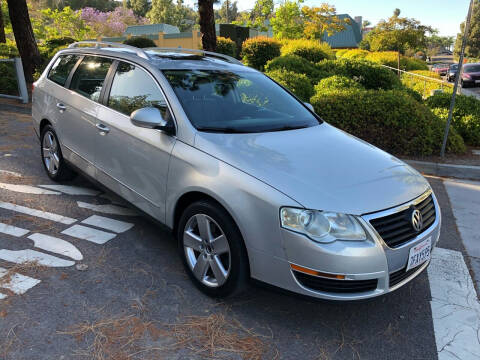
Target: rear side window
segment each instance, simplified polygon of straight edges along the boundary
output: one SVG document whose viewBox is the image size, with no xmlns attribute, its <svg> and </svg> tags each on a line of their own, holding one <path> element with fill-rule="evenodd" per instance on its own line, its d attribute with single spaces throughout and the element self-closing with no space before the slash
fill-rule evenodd
<svg viewBox="0 0 480 360">
<path fill-rule="evenodd" d="M 71 71 L 77 62 L 80 56 L 74 55 L 65 55 L 57 58 L 57 59 L 50 70 L 48 75 L 48 79 L 62 86 L 64 86 Z"/>
<path fill-rule="evenodd" d="M 105 58 L 94 56 L 86 56 L 82 61 L 75 72 L 71 80 L 70 89 L 94 101 L 99 101 L 100 94 L 109 69 L 113 61 L 112 59 Z"/>
<path fill-rule="evenodd" d="M 117 68 L 112 84 L 108 102 L 108 106 L 128 116 L 135 110 L 146 107 L 155 107 L 160 110 L 164 119 L 169 119 L 170 115 L 166 101 L 156 82 L 152 78 L 146 71 L 132 64 L 120 62 Z"/>
</svg>

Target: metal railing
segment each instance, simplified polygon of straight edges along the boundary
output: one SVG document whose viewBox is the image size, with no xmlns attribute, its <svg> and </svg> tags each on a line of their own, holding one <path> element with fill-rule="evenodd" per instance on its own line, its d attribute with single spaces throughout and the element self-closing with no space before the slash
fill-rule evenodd
<svg viewBox="0 0 480 360">
<path fill-rule="evenodd" d="M 0 62 L 9 62 L 13 63 L 15 70 L 17 81 L 18 91 L 19 95 L 17 97 L 16 95 L 2 94 L 0 92 L 0 97 L 15 99 L 21 100 L 24 103 L 28 103 L 29 98 L 23 68 L 22 62 L 20 58 L 16 57 L 17 58 L 4 59 L 0 59 Z"/>
<path fill-rule="evenodd" d="M 430 94 L 425 94 L 427 89 L 427 82 L 432 82 L 440 84 L 440 88 L 439 90 L 443 91 L 444 87 L 447 88 L 452 88 L 453 90 L 453 85 L 449 83 L 449 82 L 442 79 L 438 79 L 418 74 L 410 72 L 396 68 L 385 65 L 381 65 L 381 66 L 392 70 L 398 73 L 406 74 L 409 76 L 415 77 L 419 79 L 424 81 L 424 86 L 422 96 L 425 96 Z"/>
</svg>

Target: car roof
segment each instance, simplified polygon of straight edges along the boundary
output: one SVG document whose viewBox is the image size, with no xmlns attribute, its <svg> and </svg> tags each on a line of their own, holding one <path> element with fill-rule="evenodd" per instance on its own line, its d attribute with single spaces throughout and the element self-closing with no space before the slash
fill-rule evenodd
<svg viewBox="0 0 480 360">
<path fill-rule="evenodd" d="M 191 70 L 195 69 L 218 70 L 257 71 L 244 65 L 238 60 L 226 55 L 194 49 L 172 48 L 152 48 L 142 49 L 122 44 L 98 42 L 78 42 L 71 45 L 66 49 L 60 51 L 60 53 L 72 53 L 88 55 L 102 55 L 139 63 L 147 63 L 156 67 L 161 70 L 174 69 Z M 90 45 L 86 47 L 81 47 L 78 45 Z"/>
</svg>

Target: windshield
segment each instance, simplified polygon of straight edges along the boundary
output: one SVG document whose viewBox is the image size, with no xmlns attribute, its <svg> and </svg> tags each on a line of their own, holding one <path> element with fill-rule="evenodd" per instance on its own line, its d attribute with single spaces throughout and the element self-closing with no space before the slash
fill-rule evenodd
<svg viewBox="0 0 480 360">
<path fill-rule="evenodd" d="M 314 126 L 321 122 L 305 106 L 272 80 L 260 73 L 249 71 L 201 70 L 164 70 L 163 72 L 174 90 L 192 124 L 201 131 L 239 133 L 262 132 L 289 130 Z"/>
<path fill-rule="evenodd" d="M 450 65 L 450 70 L 457 70 L 458 68 L 458 64 L 454 64 Z"/>
<path fill-rule="evenodd" d="M 464 72 L 469 73 L 471 73 L 480 72 L 480 64 L 476 65 L 471 65 L 465 66 Z"/>
</svg>

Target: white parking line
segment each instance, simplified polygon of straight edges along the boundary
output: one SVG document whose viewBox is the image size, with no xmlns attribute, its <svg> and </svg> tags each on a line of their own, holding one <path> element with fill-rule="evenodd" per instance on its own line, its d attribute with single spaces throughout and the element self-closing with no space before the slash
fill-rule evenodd
<svg viewBox="0 0 480 360">
<path fill-rule="evenodd" d="M 7 295 L 0 293 L 0 300 L 4 299 L 8 296 Z"/>
<path fill-rule="evenodd" d="M 0 249 L 0 259 L 10 262 L 19 264 L 27 262 L 37 261 L 41 265 L 52 267 L 67 267 L 72 266 L 76 263 L 73 261 L 61 259 L 51 255 L 46 254 L 33 250 L 28 249 L 20 250 L 14 250 Z"/>
<path fill-rule="evenodd" d="M 2 288 L 10 290 L 14 293 L 18 295 L 24 294 L 27 291 L 42 281 L 17 273 L 14 273 L 11 277 L 7 283 L 1 285 Z M 0 278 L 7 275 L 8 271 L 4 268 L 0 268 Z"/>
<path fill-rule="evenodd" d="M 17 227 L 8 224 L 0 223 L 0 233 L 2 233 L 13 236 L 18 237 L 20 237 L 25 235 L 30 232 L 28 230 Z"/>
<path fill-rule="evenodd" d="M 126 231 L 132 228 L 134 224 L 113 219 L 97 215 L 93 215 L 81 222 L 85 224 L 103 228 L 112 231 L 116 233 L 121 233 Z"/>
<path fill-rule="evenodd" d="M 80 195 L 95 196 L 99 194 L 100 192 L 96 190 L 88 188 L 75 186 L 59 185 L 37 185 L 40 187 L 49 189 L 61 192 L 70 195 Z"/>
<path fill-rule="evenodd" d="M 38 187 L 27 185 L 21 185 L 4 183 L 0 183 L 0 188 L 3 189 L 15 192 L 26 193 L 24 194 L 45 195 L 60 195 L 61 193 L 59 192 L 48 190 L 43 189 Z"/>
<path fill-rule="evenodd" d="M 98 244 L 104 244 L 110 240 L 116 237 L 116 234 L 111 233 L 80 225 L 75 225 L 68 228 L 61 233 L 64 234 L 81 239 L 82 239 Z"/>
<path fill-rule="evenodd" d="M 109 204 L 100 205 L 82 202 L 77 200 L 77 204 L 79 207 L 89 209 L 97 212 L 111 214 L 115 215 L 132 216 L 139 216 L 138 212 L 132 209 Z"/>
<path fill-rule="evenodd" d="M 431 305 L 435 336 L 439 360 L 456 359 L 469 360 L 480 359 L 480 342 L 478 332 L 480 328 L 480 304 L 477 298 L 475 289 L 467 267 L 464 261 L 462 253 L 437 247 L 432 253 L 431 263 L 428 269 L 428 274 L 432 298 Z"/>
<path fill-rule="evenodd" d="M 52 213 L 26 207 L 6 202 L 0 202 L 0 207 L 5 209 L 14 211 L 41 218 L 58 222 L 68 225 L 72 224 L 78 220 L 64 216 Z"/>
<path fill-rule="evenodd" d="M 59 238 L 37 233 L 35 233 L 27 237 L 34 241 L 35 247 L 69 257 L 75 260 L 79 261 L 83 259 L 83 256 L 79 250 L 75 246 L 68 242 Z"/>
</svg>

